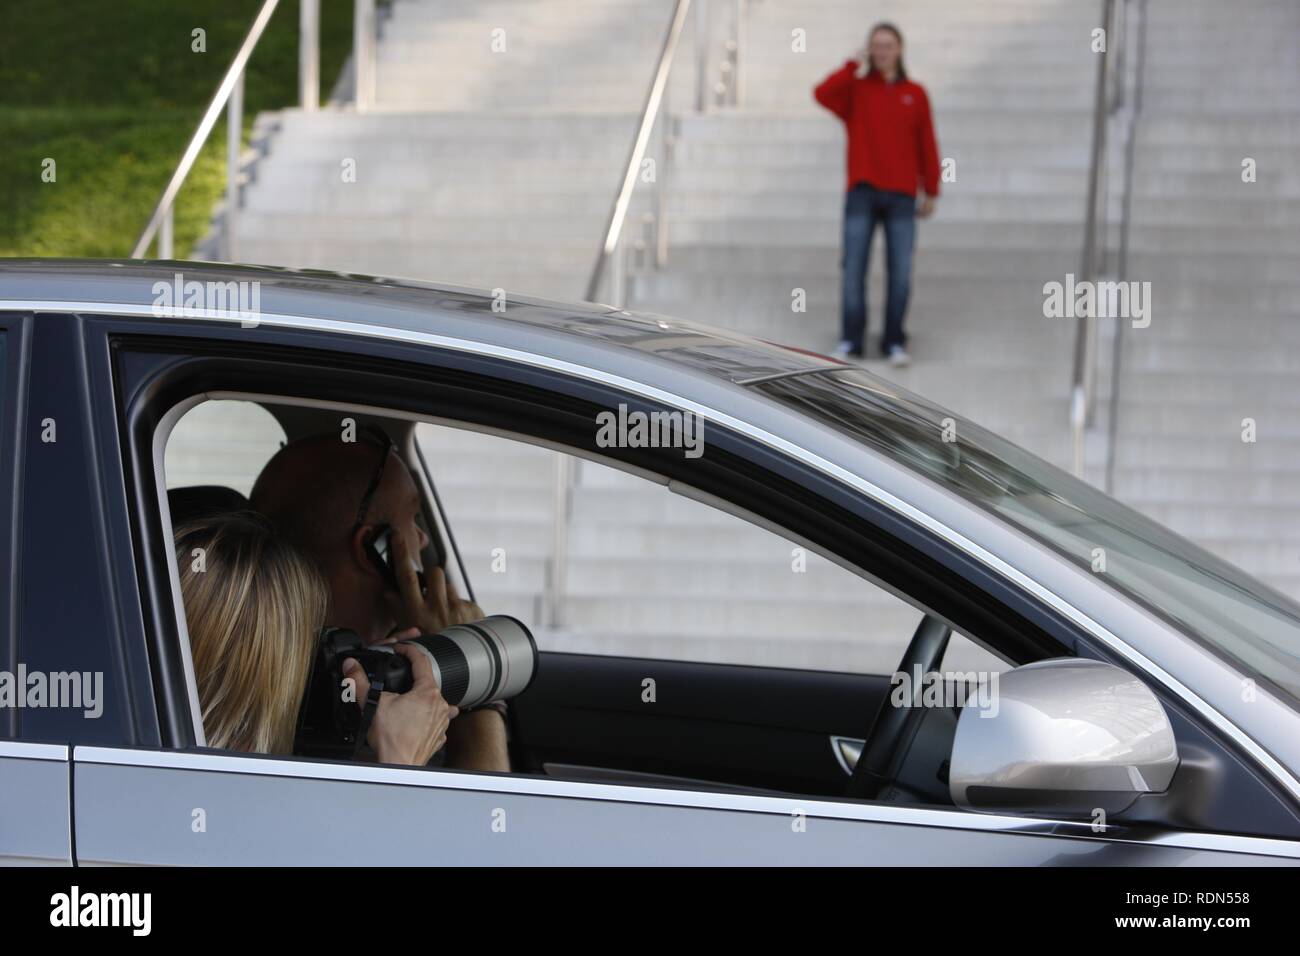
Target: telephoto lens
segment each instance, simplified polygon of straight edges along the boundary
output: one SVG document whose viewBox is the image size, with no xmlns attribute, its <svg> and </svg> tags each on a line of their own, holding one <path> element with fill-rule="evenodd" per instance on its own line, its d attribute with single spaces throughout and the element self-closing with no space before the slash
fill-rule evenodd
<svg viewBox="0 0 1300 956">
<path fill-rule="evenodd" d="M 535 642 L 527 627 L 515 618 L 504 615 L 494 615 L 473 623 L 453 625 L 435 634 L 427 634 L 402 642 L 418 648 L 427 655 L 444 698 L 452 705 L 463 708 L 475 707 L 492 701 L 509 699 L 524 691 L 532 681 L 537 668 L 537 651 Z M 392 687 L 393 691 L 402 692 L 407 688 Z"/>
</svg>

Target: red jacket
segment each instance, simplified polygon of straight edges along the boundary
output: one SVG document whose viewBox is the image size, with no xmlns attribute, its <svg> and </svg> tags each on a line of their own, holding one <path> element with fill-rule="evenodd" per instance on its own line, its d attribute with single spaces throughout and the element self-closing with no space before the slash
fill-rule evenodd
<svg viewBox="0 0 1300 956">
<path fill-rule="evenodd" d="M 817 101 L 844 121 L 847 133 L 847 180 L 849 188 L 862 181 L 878 189 L 915 195 L 919 183 L 929 196 L 938 196 L 940 168 L 938 151 L 927 94 L 922 86 L 903 78 L 890 84 L 875 70 L 862 78 L 857 78 L 858 61 L 852 59 L 815 88 L 814 95 Z"/>
</svg>

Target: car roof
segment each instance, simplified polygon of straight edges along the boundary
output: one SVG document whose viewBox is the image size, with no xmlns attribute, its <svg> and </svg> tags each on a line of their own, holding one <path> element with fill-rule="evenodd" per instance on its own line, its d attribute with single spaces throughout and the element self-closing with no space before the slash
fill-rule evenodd
<svg viewBox="0 0 1300 956">
<path fill-rule="evenodd" d="M 830 357 L 754 339 L 679 318 L 623 310 L 605 304 L 556 302 L 499 289 L 477 289 L 416 280 L 266 266 L 232 265 L 184 261 L 118 260 L 0 259 L 0 302 L 108 303 L 149 308 L 158 300 L 157 284 L 256 282 L 259 308 L 263 313 L 345 320 L 351 325 L 420 332 L 447 332 L 447 320 L 470 319 L 477 335 L 512 331 L 551 342 L 547 353 L 564 358 L 565 344 L 580 345 L 589 362 L 591 346 L 607 353 L 612 365 L 633 353 L 738 384 L 772 377 L 846 367 Z"/>
</svg>

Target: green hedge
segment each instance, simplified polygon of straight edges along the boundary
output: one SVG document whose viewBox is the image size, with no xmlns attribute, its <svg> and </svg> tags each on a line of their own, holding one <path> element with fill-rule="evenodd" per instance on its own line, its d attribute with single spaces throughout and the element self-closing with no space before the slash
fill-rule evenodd
<svg viewBox="0 0 1300 956">
<path fill-rule="evenodd" d="M 0 256 L 127 256 L 262 2 L 256 0 L 5 0 L 0 46 Z M 298 2 L 282 0 L 248 67 L 245 83 L 245 135 L 257 111 L 297 105 Z M 224 121 L 212 134 L 176 205 L 176 254 L 183 258 L 205 231 L 212 207 L 224 189 Z M 321 0 L 321 71 L 323 102 L 351 48 L 352 0 Z M 193 52 L 193 30 L 205 30 L 206 52 Z M 54 160 L 55 182 L 42 181 L 47 159 Z"/>
</svg>

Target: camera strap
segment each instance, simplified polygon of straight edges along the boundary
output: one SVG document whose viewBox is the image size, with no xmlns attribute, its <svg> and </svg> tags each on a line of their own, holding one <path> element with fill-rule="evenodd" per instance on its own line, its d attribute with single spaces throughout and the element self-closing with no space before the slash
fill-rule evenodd
<svg viewBox="0 0 1300 956">
<path fill-rule="evenodd" d="M 382 681 L 373 681 L 370 686 L 362 711 L 360 722 L 357 729 L 356 742 L 352 758 L 354 761 L 359 759 L 362 750 L 366 745 L 369 729 L 377 711 L 384 685 Z"/>
</svg>

